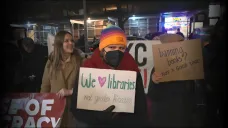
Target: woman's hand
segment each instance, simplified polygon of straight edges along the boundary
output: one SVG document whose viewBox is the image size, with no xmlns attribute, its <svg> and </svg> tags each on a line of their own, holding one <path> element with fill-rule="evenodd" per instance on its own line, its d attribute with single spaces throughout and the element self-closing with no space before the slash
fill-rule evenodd
<svg viewBox="0 0 228 128">
<path fill-rule="evenodd" d="M 71 90 L 63 88 L 57 93 L 57 94 L 59 98 L 63 98 L 63 97 L 72 95 L 73 91 L 73 89 L 69 89 Z"/>
<path fill-rule="evenodd" d="M 161 73 L 155 72 L 152 74 L 152 81 L 156 84 L 160 83 L 159 82 L 162 78 L 162 77 Z"/>
</svg>

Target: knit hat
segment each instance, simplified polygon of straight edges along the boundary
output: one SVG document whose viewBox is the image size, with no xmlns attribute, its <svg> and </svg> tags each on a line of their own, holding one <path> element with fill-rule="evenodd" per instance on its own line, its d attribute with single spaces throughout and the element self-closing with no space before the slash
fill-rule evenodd
<svg viewBox="0 0 228 128">
<path fill-rule="evenodd" d="M 100 52 L 101 50 L 109 45 L 124 45 L 126 48 L 127 44 L 127 41 L 126 36 L 123 30 L 120 28 L 116 26 L 112 25 L 108 25 L 107 28 L 106 28 L 101 32 L 100 41 L 99 48 Z"/>
</svg>

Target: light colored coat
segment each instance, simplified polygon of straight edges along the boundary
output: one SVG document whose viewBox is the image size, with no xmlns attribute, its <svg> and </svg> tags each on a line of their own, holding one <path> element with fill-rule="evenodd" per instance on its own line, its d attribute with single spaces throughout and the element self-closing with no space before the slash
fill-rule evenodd
<svg viewBox="0 0 228 128">
<path fill-rule="evenodd" d="M 59 92 L 62 88 L 68 89 L 72 89 L 74 86 L 76 82 L 76 78 L 78 75 L 79 70 L 80 66 L 81 63 L 81 59 L 76 59 L 76 57 L 72 55 L 68 63 L 67 61 L 64 69 L 57 71 L 54 73 L 53 74 L 51 78 L 51 76 L 52 66 L 49 66 L 51 62 L 48 60 L 46 64 L 43 76 L 41 88 L 41 93 L 55 93 Z M 61 127 L 74 127 L 75 125 L 75 120 L 71 112 L 70 111 L 70 104 L 71 98 L 69 95 L 66 100 L 66 105 L 64 113 L 62 117 L 61 123 Z M 80 61 L 80 62 L 76 62 L 76 60 Z"/>
</svg>

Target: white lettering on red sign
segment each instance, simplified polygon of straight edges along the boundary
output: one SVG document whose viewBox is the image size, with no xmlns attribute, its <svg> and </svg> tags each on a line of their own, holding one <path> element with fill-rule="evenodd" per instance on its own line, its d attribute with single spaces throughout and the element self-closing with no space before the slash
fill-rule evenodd
<svg viewBox="0 0 228 128">
<path fill-rule="evenodd" d="M 43 100 L 41 105 L 38 100 L 34 99 L 30 99 L 25 105 L 25 99 L 12 99 L 11 102 L 8 113 L 14 115 L 18 113 L 18 110 L 23 110 L 24 108 L 25 112 L 30 116 L 26 119 L 28 120 L 22 118 L 21 116 L 13 116 L 12 118 L 9 116 L 5 116 L 5 120 L 9 121 L 13 120 L 12 121 L 11 127 L 22 127 L 24 123 L 25 124 L 24 127 L 42 127 L 42 124 L 43 122 L 52 124 L 52 127 L 57 127 L 58 124 L 60 120 L 60 118 L 56 121 L 55 117 L 45 117 L 47 113 L 47 111 L 51 111 L 52 110 L 52 106 L 50 106 L 54 104 L 54 99 L 51 99 Z M 37 122 L 35 120 L 33 116 L 35 116 L 39 113 L 39 109 L 40 110 L 40 115 L 43 116 L 38 119 Z M 34 109 L 31 109 L 31 105 L 34 105 Z M 25 108 L 22 107 L 25 106 Z M 41 108 L 41 111 L 40 109 Z"/>
</svg>

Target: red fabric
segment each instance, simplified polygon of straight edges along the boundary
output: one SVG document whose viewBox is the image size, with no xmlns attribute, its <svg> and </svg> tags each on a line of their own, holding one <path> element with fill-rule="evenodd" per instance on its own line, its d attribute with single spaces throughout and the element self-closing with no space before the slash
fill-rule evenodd
<svg viewBox="0 0 228 128">
<path fill-rule="evenodd" d="M 94 68 L 105 69 L 111 69 L 111 67 L 104 62 L 100 56 L 100 52 L 98 48 L 94 51 L 94 52 L 92 56 L 83 63 L 82 67 Z M 139 69 L 137 64 L 133 57 L 129 54 L 131 53 L 125 52 L 123 58 L 120 63 L 120 65 L 115 69 L 118 70 L 123 70 L 134 71 L 139 72 Z"/>
</svg>

